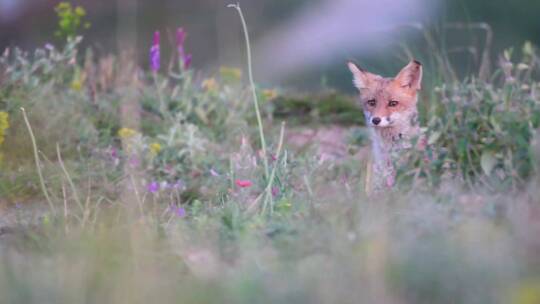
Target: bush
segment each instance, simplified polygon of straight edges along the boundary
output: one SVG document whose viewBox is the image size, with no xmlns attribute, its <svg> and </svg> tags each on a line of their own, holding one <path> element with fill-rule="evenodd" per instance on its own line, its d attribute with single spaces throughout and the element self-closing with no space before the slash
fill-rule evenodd
<svg viewBox="0 0 540 304">
<path fill-rule="evenodd" d="M 473 78 L 460 83 L 444 85 L 434 88 L 432 98 L 428 100 L 426 120 L 427 126 L 426 134 L 429 146 L 424 156 L 413 151 L 401 172 L 403 178 L 412 177 L 427 177 L 428 184 L 435 185 L 440 184 L 442 178 L 447 177 L 460 180 L 470 187 L 482 185 L 492 189 L 502 190 L 511 188 L 516 189 L 519 185 L 523 185 L 534 172 L 530 143 L 540 124 L 540 85 L 533 76 L 539 72 L 538 58 L 534 52 L 526 47 L 520 63 L 511 63 L 508 54 L 501 58 L 501 68 L 494 76 L 491 82 L 483 82 Z"/>
</svg>

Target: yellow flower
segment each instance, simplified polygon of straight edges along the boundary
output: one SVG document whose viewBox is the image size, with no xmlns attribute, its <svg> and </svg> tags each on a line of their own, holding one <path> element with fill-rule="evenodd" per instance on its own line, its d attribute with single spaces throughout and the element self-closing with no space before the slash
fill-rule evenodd
<svg viewBox="0 0 540 304">
<path fill-rule="evenodd" d="M 76 91 L 80 91 L 82 88 L 82 82 L 80 80 L 76 79 L 71 83 L 71 88 Z"/>
<path fill-rule="evenodd" d="M 9 128 L 9 114 L 6 112 L 1 111 L 0 114 L 0 145 L 4 142 L 5 134 L 5 130 Z"/>
<path fill-rule="evenodd" d="M 2 131 L 8 128 L 9 128 L 9 114 L 7 113 L 8 112 L 0 111 L 0 130 L 2 130 Z"/>
<path fill-rule="evenodd" d="M 158 143 L 153 143 L 151 144 L 150 145 L 150 150 L 153 155 L 157 155 L 160 152 L 162 148 L 160 144 Z"/>
<path fill-rule="evenodd" d="M 266 100 L 271 100 L 277 97 L 278 95 L 278 94 L 276 90 L 266 89 L 261 92 Z"/>
<path fill-rule="evenodd" d="M 80 70 L 77 66 L 75 73 L 75 74 L 71 83 L 71 88 L 76 91 L 81 91 L 82 87 L 83 88 L 86 78 L 86 73 L 80 71 Z"/>
<path fill-rule="evenodd" d="M 212 92 L 217 90 L 219 86 L 219 85 L 215 79 L 213 78 L 208 78 L 202 81 L 202 87 L 205 91 Z"/>
<path fill-rule="evenodd" d="M 80 6 L 77 6 L 75 9 L 75 13 L 76 15 L 81 16 L 81 17 L 86 15 L 86 12 L 84 8 Z"/>
<path fill-rule="evenodd" d="M 232 82 L 241 80 L 242 76 L 242 72 L 240 69 L 231 67 L 220 67 L 220 75 L 223 80 Z"/>
<path fill-rule="evenodd" d="M 512 290 L 510 303 L 515 304 L 536 304 L 540 303 L 540 279 L 533 280 L 532 278 L 521 283 Z"/>
<path fill-rule="evenodd" d="M 121 138 L 126 139 L 135 136 L 137 133 L 138 132 L 134 130 L 129 128 L 121 128 L 118 132 L 118 136 Z"/>
</svg>

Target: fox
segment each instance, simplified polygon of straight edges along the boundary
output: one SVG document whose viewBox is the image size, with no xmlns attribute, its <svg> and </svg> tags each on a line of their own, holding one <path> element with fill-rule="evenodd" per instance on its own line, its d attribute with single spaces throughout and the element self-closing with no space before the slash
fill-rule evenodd
<svg viewBox="0 0 540 304">
<path fill-rule="evenodd" d="M 421 138 L 421 129 L 419 125 L 417 108 L 418 94 L 421 89 L 422 75 L 423 71 L 422 64 L 418 61 L 413 59 L 393 78 L 386 78 L 362 69 L 355 63 L 349 60 L 348 67 L 353 77 L 353 84 L 359 92 L 359 101 L 362 107 L 372 146 L 372 160 L 368 165 L 366 177 L 366 191 L 368 195 L 380 192 L 394 187 L 396 175 L 395 162 L 393 155 L 399 154 L 402 150 L 412 148 L 412 138 L 420 138 L 417 147 L 421 150 L 426 140 Z"/>
</svg>

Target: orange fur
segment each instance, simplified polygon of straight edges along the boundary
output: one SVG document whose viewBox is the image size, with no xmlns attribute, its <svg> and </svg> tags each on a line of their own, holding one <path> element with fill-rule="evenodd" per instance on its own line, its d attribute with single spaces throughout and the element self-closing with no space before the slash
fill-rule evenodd
<svg viewBox="0 0 540 304">
<path fill-rule="evenodd" d="M 410 138 L 420 135 L 420 129 L 417 122 L 417 106 L 418 92 L 421 88 L 422 72 L 422 65 L 417 61 L 413 60 L 406 66 L 393 78 L 385 78 L 363 70 L 353 63 L 349 61 L 348 66 L 353 76 L 353 83 L 360 92 L 359 99 L 363 108 L 366 120 L 366 125 L 370 128 L 374 159 L 372 171 L 372 184 L 367 187 L 374 190 L 393 186 L 395 177 L 395 170 L 391 156 L 391 152 L 410 147 Z"/>
</svg>

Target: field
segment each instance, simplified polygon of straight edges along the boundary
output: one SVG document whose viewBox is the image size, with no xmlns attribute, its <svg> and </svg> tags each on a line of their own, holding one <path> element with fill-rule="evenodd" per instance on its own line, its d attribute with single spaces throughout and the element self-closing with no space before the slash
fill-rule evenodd
<svg viewBox="0 0 540 304">
<path fill-rule="evenodd" d="M 457 78 L 441 53 L 432 55 L 431 81 L 424 87 L 420 101 L 421 121 L 430 142 L 426 151 L 409 151 L 403 155 L 396 188 L 375 197 L 365 195 L 366 167 L 370 157 L 369 141 L 355 97 L 333 91 L 299 94 L 282 89 L 262 88 L 251 82 L 251 68 L 222 67 L 207 79 L 191 68 L 189 55 L 181 52 L 167 63 L 153 47 L 150 68 L 139 68 L 129 54 L 99 55 L 80 45 L 81 37 L 68 37 L 66 45 L 48 45 L 29 53 L 15 48 L 6 50 L 0 59 L 0 303 L 478 303 L 540 304 L 540 145 L 537 134 L 540 123 L 540 63 L 537 49 L 529 43 L 503 53 L 489 75 L 483 71 Z"/>
</svg>

